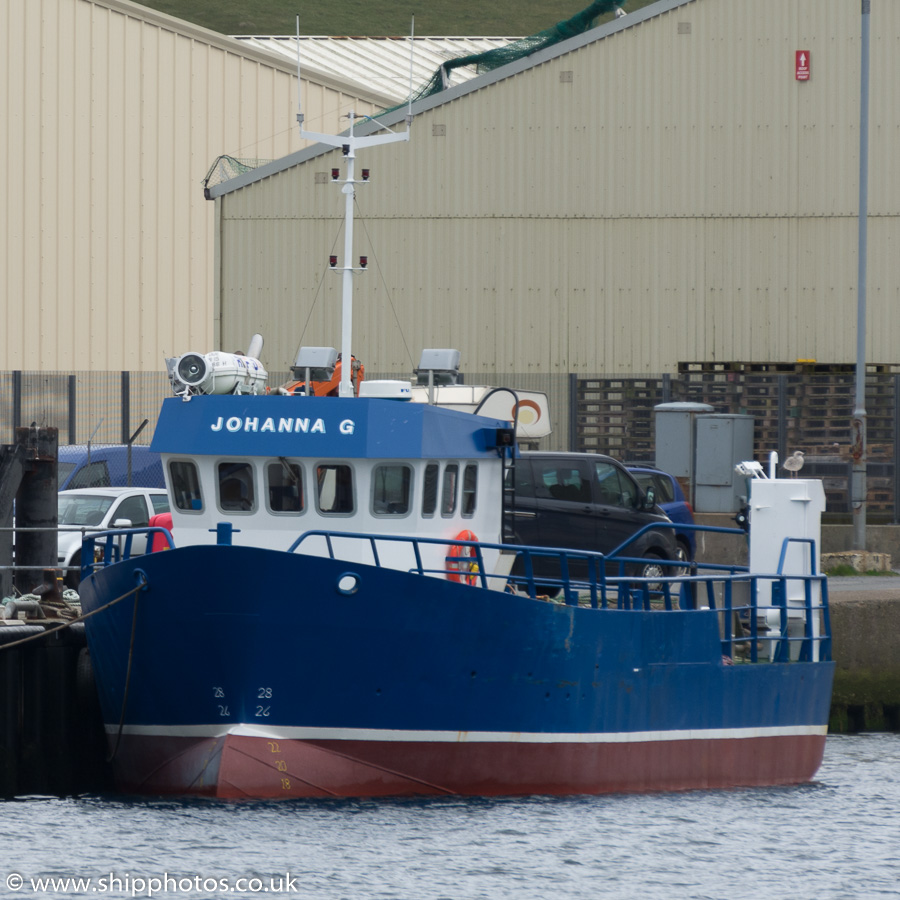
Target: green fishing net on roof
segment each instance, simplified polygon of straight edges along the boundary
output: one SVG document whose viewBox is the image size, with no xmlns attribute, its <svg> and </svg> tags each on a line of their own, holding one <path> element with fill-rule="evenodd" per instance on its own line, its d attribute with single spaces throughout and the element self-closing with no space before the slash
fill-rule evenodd
<svg viewBox="0 0 900 900">
<path fill-rule="evenodd" d="M 548 47 L 589 30 L 599 16 L 619 10 L 623 6 L 624 0 L 596 0 L 587 7 L 572 17 L 534 35 L 517 40 L 503 47 L 455 58 L 443 63 L 428 82 L 412 93 L 411 97 L 386 112 L 401 108 L 409 103 L 440 93 L 450 85 L 450 73 L 458 67 L 475 66 L 478 74 L 492 71 Z"/>
<path fill-rule="evenodd" d="M 202 182 L 205 188 L 210 188 L 273 161 L 268 159 L 240 159 L 227 155 L 220 155 L 214 162 Z"/>
</svg>

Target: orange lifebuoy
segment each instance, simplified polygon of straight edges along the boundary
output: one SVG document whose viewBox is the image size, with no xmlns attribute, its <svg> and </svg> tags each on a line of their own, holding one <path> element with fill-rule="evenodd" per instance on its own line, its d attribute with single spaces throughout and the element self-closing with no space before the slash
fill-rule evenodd
<svg viewBox="0 0 900 900">
<path fill-rule="evenodd" d="M 477 555 L 474 547 L 454 544 L 450 549 L 448 556 L 460 558 L 457 562 L 448 562 L 447 569 L 447 578 L 452 581 L 465 583 L 469 585 L 477 584 L 478 577 L 478 565 L 475 559 Z M 471 530 L 464 530 L 456 535 L 455 540 L 478 542 L 477 536 Z"/>
</svg>

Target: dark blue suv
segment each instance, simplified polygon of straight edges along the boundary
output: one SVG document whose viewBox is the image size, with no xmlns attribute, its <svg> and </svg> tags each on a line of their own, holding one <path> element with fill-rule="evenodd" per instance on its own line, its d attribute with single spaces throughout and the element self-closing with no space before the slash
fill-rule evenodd
<svg viewBox="0 0 900 900">
<path fill-rule="evenodd" d="M 649 530 L 626 548 L 623 555 L 647 560 L 642 565 L 633 564 L 628 574 L 651 578 L 672 574 L 672 568 L 661 563 L 679 558 L 670 522 L 651 492 L 644 491 L 620 462 L 608 456 L 585 453 L 523 451 L 515 462 L 515 500 L 510 543 L 609 553 L 624 543 L 647 524 L 670 525 Z M 559 564 L 555 559 L 535 557 L 535 573 L 548 578 L 558 574 Z M 586 577 L 587 565 L 573 561 L 573 576 Z"/>
</svg>

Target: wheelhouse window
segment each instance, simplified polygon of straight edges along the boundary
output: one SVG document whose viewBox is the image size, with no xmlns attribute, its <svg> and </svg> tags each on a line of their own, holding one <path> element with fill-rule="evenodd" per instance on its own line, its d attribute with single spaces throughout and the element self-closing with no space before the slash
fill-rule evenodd
<svg viewBox="0 0 900 900">
<path fill-rule="evenodd" d="M 317 491 L 317 503 L 318 509 L 322 514 L 341 515 L 353 514 L 355 507 L 354 500 L 353 475 L 351 467 L 345 464 L 323 464 L 318 466 L 316 471 Z"/>
<path fill-rule="evenodd" d="M 169 463 L 169 476 L 174 504 L 177 509 L 185 511 L 198 512 L 203 510 L 203 503 L 197 466 L 193 461 L 175 460 Z"/>
<path fill-rule="evenodd" d="M 436 463 L 428 463 L 425 469 L 423 484 L 422 517 L 430 517 L 434 516 L 437 506 L 439 478 L 439 465 Z"/>
<path fill-rule="evenodd" d="M 461 512 L 463 517 L 470 517 L 474 515 L 476 507 L 477 487 L 477 466 L 474 464 L 467 464 L 464 470 L 462 493 L 462 508 Z"/>
<path fill-rule="evenodd" d="M 410 509 L 410 491 L 412 480 L 412 471 L 408 465 L 391 464 L 376 466 L 373 471 L 373 485 L 372 508 L 374 514 L 378 516 L 407 515 Z"/>
<path fill-rule="evenodd" d="M 445 466 L 442 482 L 441 505 L 441 515 L 444 517 L 449 517 L 455 514 L 457 503 L 458 464 L 452 463 Z"/>
<path fill-rule="evenodd" d="M 304 508 L 303 473 L 300 464 L 290 463 L 282 457 L 276 462 L 269 463 L 267 467 L 267 480 L 269 509 L 274 513 L 293 514 L 300 514 Z"/>
<path fill-rule="evenodd" d="M 246 462 L 220 462 L 217 467 L 219 502 L 219 506 L 223 511 L 234 512 L 251 512 L 255 506 L 255 497 L 253 471 L 251 464 Z"/>
</svg>

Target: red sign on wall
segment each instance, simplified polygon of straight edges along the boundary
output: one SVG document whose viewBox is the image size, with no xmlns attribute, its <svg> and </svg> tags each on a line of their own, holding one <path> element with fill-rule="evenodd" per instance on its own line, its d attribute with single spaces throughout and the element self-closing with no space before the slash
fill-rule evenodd
<svg viewBox="0 0 900 900">
<path fill-rule="evenodd" d="M 797 50 L 795 53 L 795 79 L 799 81 L 807 81 L 810 77 L 810 55 L 809 51 L 803 50 Z"/>
</svg>

